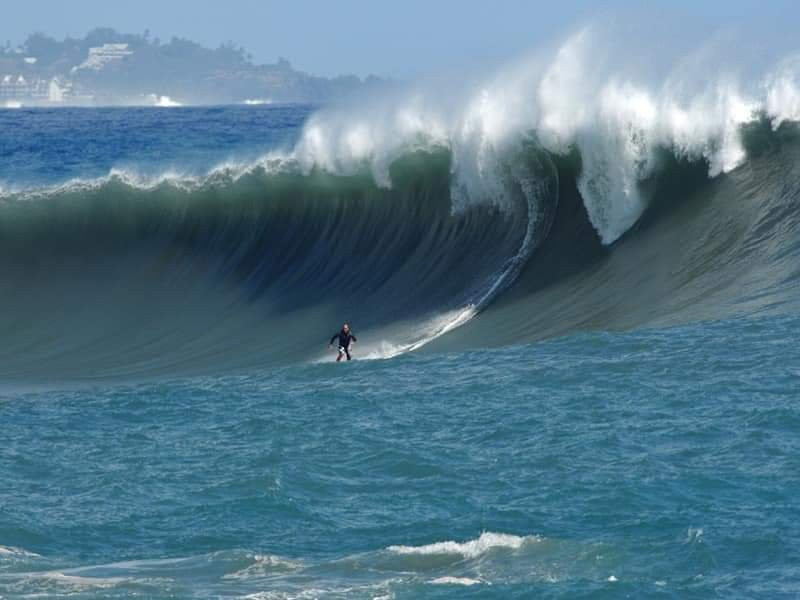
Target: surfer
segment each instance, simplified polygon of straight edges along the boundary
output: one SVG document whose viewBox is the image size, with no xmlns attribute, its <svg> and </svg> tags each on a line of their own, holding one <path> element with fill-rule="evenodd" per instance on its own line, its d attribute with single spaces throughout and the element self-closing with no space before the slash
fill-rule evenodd
<svg viewBox="0 0 800 600">
<path fill-rule="evenodd" d="M 338 362 L 346 355 L 348 361 L 351 360 L 350 347 L 351 343 L 357 342 L 357 338 L 352 334 L 348 323 L 344 323 L 340 332 L 333 335 L 329 343 L 329 348 L 332 347 L 333 342 L 338 338 L 338 354 L 336 362 Z"/>
</svg>

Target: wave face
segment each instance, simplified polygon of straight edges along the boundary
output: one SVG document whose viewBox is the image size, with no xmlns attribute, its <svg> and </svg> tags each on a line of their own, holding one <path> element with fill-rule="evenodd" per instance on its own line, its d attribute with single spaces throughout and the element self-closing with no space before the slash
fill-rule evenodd
<svg viewBox="0 0 800 600">
<path fill-rule="evenodd" d="M 514 278 L 536 239 L 543 239 L 556 199 L 541 182 L 555 183 L 555 168 L 534 151 L 524 157 L 540 198 L 510 189 L 515 204 L 502 211 L 494 205 L 476 205 L 454 212 L 450 203 L 450 153 L 445 151 L 410 154 L 392 164 L 392 188 L 379 188 L 368 174 L 337 176 L 317 171 L 307 174 L 257 167 L 237 174 L 225 169 L 199 180 L 164 179 L 137 183 L 118 174 L 105 179 L 7 195 L 0 209 L 0 274 L 3 302 L 0 324 L 4 341 L 1 359 L 5 376 L 127 376 L 221 371 L 320 358 L 330 337 L 345 318 L 370 335 L 362 342 L 362 355 L 386 356 L 418 344 L 446 329 L 464 311 L 477 310 Z"/>
<path fill-rule="evenodd" d="M 487 84 L 437 95 L 422 87 L 371 101 L 357 110 L 341 108 L 315 112 L 290 136 L 280 129 L 287 109 L 259 109 L 275 121 L 265 132 L 293 143 L 261 152 L 263 157 L 188 175 L 169 168 L 144 177 L 119 168 L 100 178 L 73 178 L 62 184 L 16 184 L 8 168 L 1 169 L 0 204 L 0 374 L 8 379 L 129 377 L 226 372 L 325 358 L 325 344 L 344 319 L 360 334 L 357 357 L 378 359 L 424 348 L 435 351 L 519 343 L 586 329 L 631 328 L 797 309 L 800 247 L 799 169 L 800 62 L 787 58 L 743 83 L 722 69 L 717 79 L 685 77 L 687 59 L 656 83 L 601 52 L 596 32 L 585 30 L 566 40 L 560 47 L 497 72 Z M 204 110 L 180 109 L 170 136 L 186 131 L 181 147 L 192 147 L 204 121 L 213 118 L 220 136 L 237 124 L 224 124 L 225 109 Z M 24 136 L 15 137 L 12 165 L 21 165 L 26 148 Z M 74 138 L 74 149 L 89 148 L 97 133 L 89 122 L 86 136 Z M 62 168 L 64 146 L 48 160 Z M 141 141 L 141 154 L 150 152 L 147 139 Z"/>
<path fill-rule="evenodd" d="M 616 330 L 670 326 L 688 322 L 770 314 L 796 313 L 800 306 L 800 143 L 796 125 L 784 125 L 775 132 L 767 122 L 757 122 L 743 129 L 748 159 L 736 170 L 709 180 L 706 161 L 688 162 L 665 152 L 659 170 L 641 184 L 648 198 L 648 208 L 637 222 L 617 243 L 606 247 L 597 235 L 582 204 L 574 165 L 562 163 L 559 170 L 562 191 L 555 220 L 549 236 L 516 280 L 516 284 L 469 326 L 429 346 L 438 351 L 480 344 L 501 345 L 534 341 L 580 330 Z"/>
</svg>

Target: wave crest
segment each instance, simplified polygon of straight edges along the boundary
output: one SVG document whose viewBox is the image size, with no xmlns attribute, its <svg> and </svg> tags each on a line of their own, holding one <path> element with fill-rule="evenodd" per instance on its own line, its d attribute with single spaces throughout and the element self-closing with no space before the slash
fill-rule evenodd
<svg viewBox="0 0 800 600">
<path fill-rule="evenodd" d="M 400 545 L 387 547 L 387 551 L 398 554 L 405 555 L 411 554 L 418 555 L 446 555 L 455 554 L 471 559 L 476 558 L 495 549 L 505 549 L 516 550 L 527 544 L 533 544 L 543 541 L 539 536 L 519 536 L 503 533 L 483 532 L 478 538 L 464 542 L 447 541 L 418 546 L 408 546 Z"/>
<path fill-rule="evenodd" d="M 763 70 L 761 77 L 741 83 L 733 68 L 717 68 L 713 76 L 700 79 L 687 74 L 687 64 L 699 62 L 708 48 L 700 47 L 693 56 L 682 57 L 660 81 L 626 67 L 625 59 L 609 50 L 613 44 L 595 28 L 586 28 L 569 37 L 553 53 L 543 52 L 499 71 L 488 82 L 461 91 L 461 100 L 436 101 L 439 90 L 421 88 L 380 101 L 366 109 L 321 111 L 310 120 L 292 156 L 307 170 L 317 165 L 332 172 L 349 173 L 368 167 L 381 185 L 389 185 L 388 166 L 407 149 L 445 147 L 453 152 L 453 200 L 455 207 L 476 199 L 504 204 L 504 188 L 495 184 L 497 169 L 495 157 L 527 136 L 534 136 L 546 151 L 563 156 L 577 148 L 583 161 L 578 184 L 591 221 L 605 245 L 613 243 L 636 223 L 646 209 L 649 200 L 642 195 L 641 184 L 659 167 L 658 150 L 665 147 L 678 156 L 707 162 L 709 177 L 729 172 L 741 164 L 746 155 L 740 129 L 767 114 L 777 128 L 783 121 L 800 119 L 800 61 L 793 56 Z"/>
</svg>

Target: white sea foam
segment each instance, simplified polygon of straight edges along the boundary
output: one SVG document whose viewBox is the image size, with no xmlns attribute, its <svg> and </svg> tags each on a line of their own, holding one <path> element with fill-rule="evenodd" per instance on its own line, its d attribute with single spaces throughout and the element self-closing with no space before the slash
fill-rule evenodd
<svg viewBox="0 0 800 600">
<path fill-rule="evenodd" d="M 462 325 L 472 319 L 478 311 L 475 304 L 471 303 L 464 307 L 443 313 L 419 326 L 406 335 L 412 340 L 404 343 L 394 343 L 384 339 L 377 343 L 364 345 L 360 358 L 368 360 L 385 359 L 394 357 L 420 348 L 440 336 Z"/>
<path fill-rule="evenodd" d="M 0 185 L 0 198 L 14 197 L 18 199 L 32 200 L 59 195 L 97 190 L 114 183 L 143 191 L 152 191 L 162 186 L 168 186 L 186 192 L 193 192 L 210 185 L 220 186 L 234 184 L 244 177 L 258 171 L 269 173 L 286 172 L 294 171 L 298 168 L 294 160 L 279 153 L 271 153 L 253 162 L 223 162 L 202 174 L 195 174 L 173 169 L 152 173 L 143 173 L 133 169 L 113 168 L 104 176 L 93 178 L 75 178 L 49 186 L 22 187 L 5 184 Z"/>
<path fill-rule="evenodd" d="M 501 533 L 484 532 L 478 538 L 464 542 L 446 541 L 420 546 L 412 546 L 398 545 L 387 547 L 388 551 L 398 554 L 431 555 L 444 555 L 453 554 L 460 555 L 466 558 L 475 558 L 493 550 L 502 548 L 515 550 L 521 548 L 524 544 L 540 542 L 541 538 L 537 536 L 519 536 Z"/>
<path fill-rule="evenodd" d="M 151 105 L 157 107 L 179 107 L 183 104 L 174 100 L 168 96 L 164 95 L 151 94 L 147 97 Z"/>
<path fill-rule="evenodd" d="M 35 558 L 41 558 L 41 555 L 31 552 L 21 548 L 16 547 L 4 546 L 0 546 L 0 557 L 12 557 Z"/>
<path fill-rule="evenodd" d="M 253 554 L 248 556 L 253 562 L 245 568 L 223 576 L 224 579 L 244 579 L 263 576 L 277 572 L 293 571 L 302 568 L 302 563 L 274 555 Z"/>
<path fill-rule="evenodd" d="M 71 574 L 66 572 L 56 571 L 44 571 L 46 572 L 16 573 L 12 577 L 42 583 L 46 583 L 55 585 L 64 589 L 62 591 L 73 591 L 77 592 L 94 588 L 100 589 L 113 587 L 131 580 L 129 578 L 121 577 L 89 577 Z"/>
<path fill-rule="evenodd" d="M 443 576 L 430 581 L 431 584 L 440 585 L 456 585 L 469 586 L 487 583 L 482 580 L 464 577 Z"/>
<path fill-rule="evenodd" d="M 390 579 L 376 584 L 348 587 L 339 587 L 321 588 L 313 587 L 295 591 L 268 590 L 248 594 L 241 597 L 251 600 L 316 600 L 320 598 L 351 596 L 366 597 L 376 600 L 391 600 L 395 595 L 386 589 L 388 585 L 394 581 Z"/>
<path fill-rule="evenodd" d="M 702 528 L 697 528 L 689 527 L 687 531 L 687 535 L 686 540 L 688 543 L 692 543 L 697 542 L 702 540 L 704 532 Z"/>
</svg>

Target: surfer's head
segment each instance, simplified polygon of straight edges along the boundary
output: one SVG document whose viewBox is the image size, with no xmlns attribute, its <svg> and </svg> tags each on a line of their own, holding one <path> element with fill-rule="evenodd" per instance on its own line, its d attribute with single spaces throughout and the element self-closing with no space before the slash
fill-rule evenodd
<svg viewBox="0 0 800 600">
<path fill-rule="evenodd" d="M 342 330 L 346 333 L 348 332 L 350 328 L 348 323 L 344 323 L 342 327 Z"/>
</svg>

